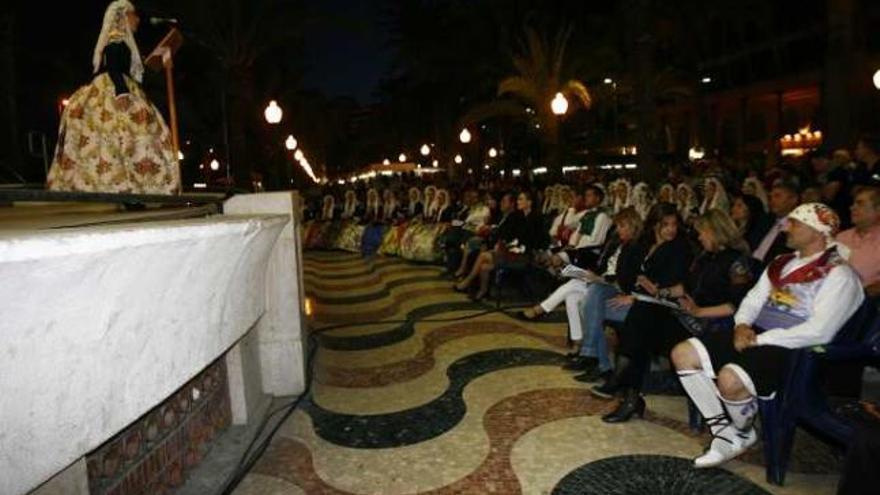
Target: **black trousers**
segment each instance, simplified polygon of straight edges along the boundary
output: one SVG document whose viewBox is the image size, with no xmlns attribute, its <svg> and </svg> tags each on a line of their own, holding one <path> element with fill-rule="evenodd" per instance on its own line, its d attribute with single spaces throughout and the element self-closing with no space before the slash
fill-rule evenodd
<svg viewBox="0 0 880 495">
<path fill-rule="evenodd" d="M 649 368 L 652 357 L 657 356 L 667 357 L 675 345 L 691 337 L 691 334 L 675 317 L 670 309 L 656 304 L 636 301 L 631 308 L 624 323 L 619 332 L 619 344 L 618 353 L 629 360 L 618 372 L 618 383 L 623 386 L 638 389 L 642 388 L 644 378 Z"/>
</svg>

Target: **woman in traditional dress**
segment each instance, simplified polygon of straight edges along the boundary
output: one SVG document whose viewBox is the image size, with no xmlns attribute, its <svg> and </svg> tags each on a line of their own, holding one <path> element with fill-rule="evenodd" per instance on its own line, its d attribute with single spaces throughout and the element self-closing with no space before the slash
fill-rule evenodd
<svg viewBox="0 0 880 495">
<path fill-rule="evenodd" d="M 365 229 L 361 243 L 361 251 L 364 256 L 370 256 L 374 255 L 381 245 L 385 229 L 383 223 L 384 215 L 384 211 L 382 202 L 378 192 L 375 188 L 369 188 L 367 196 L 367 210 L 364 219 L 365 225 Z"/>
<path fill-rule="evenodd" d="M 742 187 L 742 192 L 755 197 L 761 201 L 765 213 L 769 212 L 769 200 L 767 192 L 762 182 L 756 177 L 747 177 L 744 181 Z"/>
<path fill-rule="evenodd" d="M 343 209 L 340 216 L 344 220 L 349 220 L 354 218 L 358 215 L 358 211 L 359 205 L 355 191 L 349 190 L 345 192 Z"/>
<path fill-rule="evenodd" d="M 387 228 L 383 236 L 382 243 L 379 249 L 379 253 L 385 255 L 396 256 L 400 254 L 400 243 L 403 235 L 407 228 L 408 222 L 407 218 L 402 213 L 404 209 L 400 205 L 393 190 L 387 189 L 385 192 L 384 202 L 383 221 Z"/>
<path fill-rule="evenodd" d="M 62 115 L 57 146 L 47 181 L 47 189 L 63 191 L 151 194 L 171 194 L 179 191 L 180 181 L 178 162 L 173 151 L 170 132 L 158 110 L 147 98 L 141 87 L 144 68 L 134 36 L 140 20 L 135 8 L 128 0 L 116 0 L 109 5 L 105 13 L 102 29 L 93 54 L 94 79 L 73 94 Z"/>
<path fill-rule="evenodd" d="M 658 191 L 658 195 L 657 199 L 659 203 L 676 203 L 675 190 L 671 183 L 665 183 L 660 186 Z"/>
<path fill-rule="evenodd" d="M 689 224 L 693 217 L 699 214 L 697 201 L 695 193 L 692 187 L 686 183 L 680 183 L 676 189 L 676 203 L 679 214 L 685 223 Z"/>
<path fill-rule="evenodd" d="M 654 202 L 650 187 L 646 182 L 640 182 L 633 188 L 632 197 L 632 205 L 643 219 L 643 220 L 647 218 L 650 211 L 654 204 Z"/>
<path fill-rule="evenodd" d="M 350 190 L 345 193 L 345 203 L 342 214 L 343 221 L 341 225 L 339 234 L 334 243 L 334 247 L 349 252 L 359 252 L 361 248 L 361 243 L 365 227 L 360 224 L 360 219 L 364 214 L 363 208 L 357 198 L 356 191 Z"/>
<path fill-rule="evenodd" d="M 424 203 L 423 220 L 427 222 L 433 222 L 435 217 L 437 204 L 436 197 L 437 188 L 431 185 L 426 187 L 424 191 Z"/>
<path fill-rule="evenodd" d="M 407 218 L 414 220 L 420 217 L 425 209 L 421 199 L 421 191 L 415 187 L 410 187 L 408 194 Z"/>
<path fill-rule="evenodd" d="M 400 256 L 409 260 L 427 262 L 436 262 L 442 260 L 442 251 L 439 246 L 439 240 L 449 227 L 453 212 L 448 203 L 448 193 L 444 190 L 439 191 L 433 186 L 427 186 L 424 193 L 425 199 L 422 221 L 408 228 L 401 240 L 400 247 Z"/>
<path fill-rule="evenodd" d="M 614 190 L 614 201 L 613 212 L 617 213 L 626 208 L 632 205 L 632 187 L 629 181 L 625 179 L 621 179 L 617 181 L 616 187 Z"/>
<path fill-rule="evenodd" d="M 729 199 L 725 189 L 720 180 L 714 177 L 707 177 L 704 183 L 704 199 L 699 210 L 701 215 L 711 209 L 718 209 L 728 213 L 730 209 Z"/>
</svg>

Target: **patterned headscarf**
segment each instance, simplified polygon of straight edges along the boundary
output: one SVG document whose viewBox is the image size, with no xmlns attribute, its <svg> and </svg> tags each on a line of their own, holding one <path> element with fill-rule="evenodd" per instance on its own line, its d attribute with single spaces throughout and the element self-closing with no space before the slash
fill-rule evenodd
<svg viewBox="0 0 880 495">
<path fill-rule="evenodd" d="M 750 194 L 758 198 L 763 205 L 765 213 L 769 211 L 769 204 L 768 195 L 763 185 L 759 179 L 755 177 L 749 177 L 744 180 L 742 188 L 744 193 Z"/>
<path fill-rule="evenodd" d="M 801 222 L 822 234 L 829 239 L 833 239 L 840 228 L 840 219 L 833 209 L 821 203 L 805 203 L 794 209 L 787 217 Z"/>
<path fill-rule="evenodd" d="M 138 83 L 142 82 L 144 69 L 142 59 L 129 24 L 127 14 L 136 10 L 134 6 L 129 0 L 114 0 L 107 8 L 105 12 L 101 31 L 93 53 L 93 64 L 94 72 L 98 73 L 101 69 L 104 49 L 111 43 L 124 42 L 131 52 L 131 64 L 129 73 Z"/>
<path fill-rule="evenodd" d="M 705 179 L 705 183 L 704 192 L 709 184 L 713 184 L 715 187 L 715 195 L 711 198 L 705 197 L 700 209 L 701 214 L 711 209 L 718 209 L 728 213 L 730 208 L 728 196 L 724 187 L 720 180 L 714 177 L 709 177 Z"/>
</svg>

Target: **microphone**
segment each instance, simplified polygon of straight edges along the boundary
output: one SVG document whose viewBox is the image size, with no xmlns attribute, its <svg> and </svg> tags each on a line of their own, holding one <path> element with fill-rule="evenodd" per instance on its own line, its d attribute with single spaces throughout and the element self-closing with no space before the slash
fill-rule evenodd
<svg viewBox="0 0 880 495">
<path fill-rule="evenodd" d="M 178 20 L 174 18 L 149 17 L 149 23 L 154 26 L 158 25 L 169 24 L 178 24 Z"/>
</svg>

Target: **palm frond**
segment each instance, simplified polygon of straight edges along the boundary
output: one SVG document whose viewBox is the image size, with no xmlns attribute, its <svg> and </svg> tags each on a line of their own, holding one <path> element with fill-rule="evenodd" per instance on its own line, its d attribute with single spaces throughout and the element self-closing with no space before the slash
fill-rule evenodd
<svg viewBox="0 0 880 495">
<path fill-rule="evenodd" d="M 498 96 L 510 95 L 523 100 L 531 104 L 535 104 L 540 99 L 541 91 L 535 84 L 536 81 L 522 76 L 513 76 L 500 81 L 498 89 Z"/>
<path fill-rule="evenodd" d="M 481 104 L 474 107 L 465 114 L 458 122 L 458 127 L 466 127 L 493 118 L 505 117 L 522 118 L 526 118 L 525 106 L 515 100 L 501 99 Z"/>
<path fill-rule="evenodd" d="M 569 80 L 562 86 L 561 91 L 562 92 L 569 97 L 573 97 L 584 109 L 589 109 L 592 104 L 592 97 L 586 85 L 580 81 L 576 80 Z"/>
</svg>

